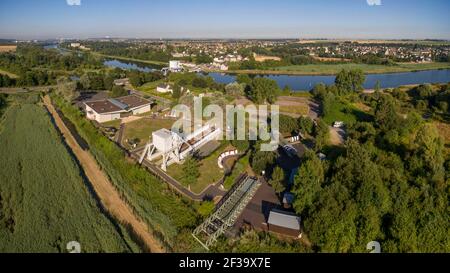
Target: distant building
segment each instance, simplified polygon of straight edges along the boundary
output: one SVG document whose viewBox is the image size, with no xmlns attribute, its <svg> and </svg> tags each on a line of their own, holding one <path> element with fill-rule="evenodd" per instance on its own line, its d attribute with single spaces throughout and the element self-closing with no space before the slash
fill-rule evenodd
<svg viewBox="0 0 450 273">
<path fill-rule="evenodd" d="M 300 223 L 301 225 L 301 218 L 294 214 L 287 212 L 275 209 L 270 212 L 267 224 L 268 224 L 268 230 L 271 232 L 298 238 L 301 238 L 302 233 Z"/>
<path fill-rule="evenodd" d="M 86 114 L 88 119 L 98 121 L 96 122 L 102 123 L 122 118 L 124 116 L 142 114 L 151 111 L 152 102 L 136 95 L 131 95 L 127 96 L 113 99 L 107 99 L 95 101 L 85 102 Z"/>
<path fill-rule="evenodd" d="M 170 61 L 169 64 L 169 70 L 172 72 L 180 72 L 182 71 L 182 67 L 181 66 L 180 61 Z"/>
<path fill-rule="evenodd" d="M 71 45 L 70 46 L 74 48 L 78 48 L 82 45 L 79 43 L 71 43 Z"/>
<path fill-rule="evenodd" d="M 156 90 L 158 91 L 156 92 L 163 93 L 172 93 L 173 91 L 172 87 L 168 84 L 161 84 L 159 85 L 158 85 Z"/>
</svg>

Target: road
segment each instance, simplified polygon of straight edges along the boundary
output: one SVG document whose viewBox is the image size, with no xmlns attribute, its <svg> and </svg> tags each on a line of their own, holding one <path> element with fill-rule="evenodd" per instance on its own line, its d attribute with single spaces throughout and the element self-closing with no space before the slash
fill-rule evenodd
<svg viewBox="0 0 450 273">
<path fill-rule="evenodd" d="M 155 253 L 160 253 L 165 252 L 164 248 L 161 245 L 152 235 L 146 223 L 145 223 L 134 214 L 133 210 L 121 197 L 121 196 L 113 185 L 109 180 L 107 176 L 101 169 L 94 157 L 87 151 L 82 149 L 61 118 L 56 111 L 48 95 L 46 95 L 43 100 L 44 104 L 51 115 L 57 128 L 61 133 L 66 143 L 76 157 L 99 199 L 104 208 L 121 223 L 130 226 L 133 231 L 142 241 L 150 252 Z"/>
</svg>

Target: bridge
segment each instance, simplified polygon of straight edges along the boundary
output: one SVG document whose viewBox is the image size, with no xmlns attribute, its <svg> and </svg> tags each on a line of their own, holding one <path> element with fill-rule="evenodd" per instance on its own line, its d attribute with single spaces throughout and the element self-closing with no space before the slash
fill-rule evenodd
<svg viewBox="0 0 450 273">
<path fill-rule="evenodd" d="M 216 207 L 216 209 L 213 214 L 206 219 L 202 224 L 195 229 L 192 235 L 207 251 L 214 244 L 220 236 L 233 226 L 240 215 L 251 200 L 261 185 L 262 183 L 256 178 L 245 175 L 242 175 L 232 188 Z"/>
</svg>

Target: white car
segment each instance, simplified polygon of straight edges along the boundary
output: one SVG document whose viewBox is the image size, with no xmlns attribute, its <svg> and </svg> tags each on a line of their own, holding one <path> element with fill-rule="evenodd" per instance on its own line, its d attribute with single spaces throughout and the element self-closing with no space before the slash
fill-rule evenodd
<svg viewBox="0 0 450 273">
<path fill-rule="evenodd" d="M 333 123 L 333 127 L 336 128 L 342 128 L 344 126 L 344 122 L 340 121 L 337 121 Z"/>
</svg>

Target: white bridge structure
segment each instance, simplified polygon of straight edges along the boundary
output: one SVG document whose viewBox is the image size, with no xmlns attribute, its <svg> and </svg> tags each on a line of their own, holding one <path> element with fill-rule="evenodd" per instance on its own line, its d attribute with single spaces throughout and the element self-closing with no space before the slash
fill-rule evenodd
<svg viewBox="0 0 450 273">
<path fill-rule="evenodd" d="M 181 163 L 190 155 L 210 141 L 218 139 L 221 135 L 223 133 L 221 128 L 208 124 L 196 130 L 192 133 L 186 136 L 166 129 L 162 129 L 152 133 L 152 141 L 147 144 L 141 156 L 139 163 L 142 164 L 142 163 L 146 157 L 148 161 L 154 161 L 162 157 L 161 169 L 167 172 L 167 167 L 175 163 Z"/>
</svg>

